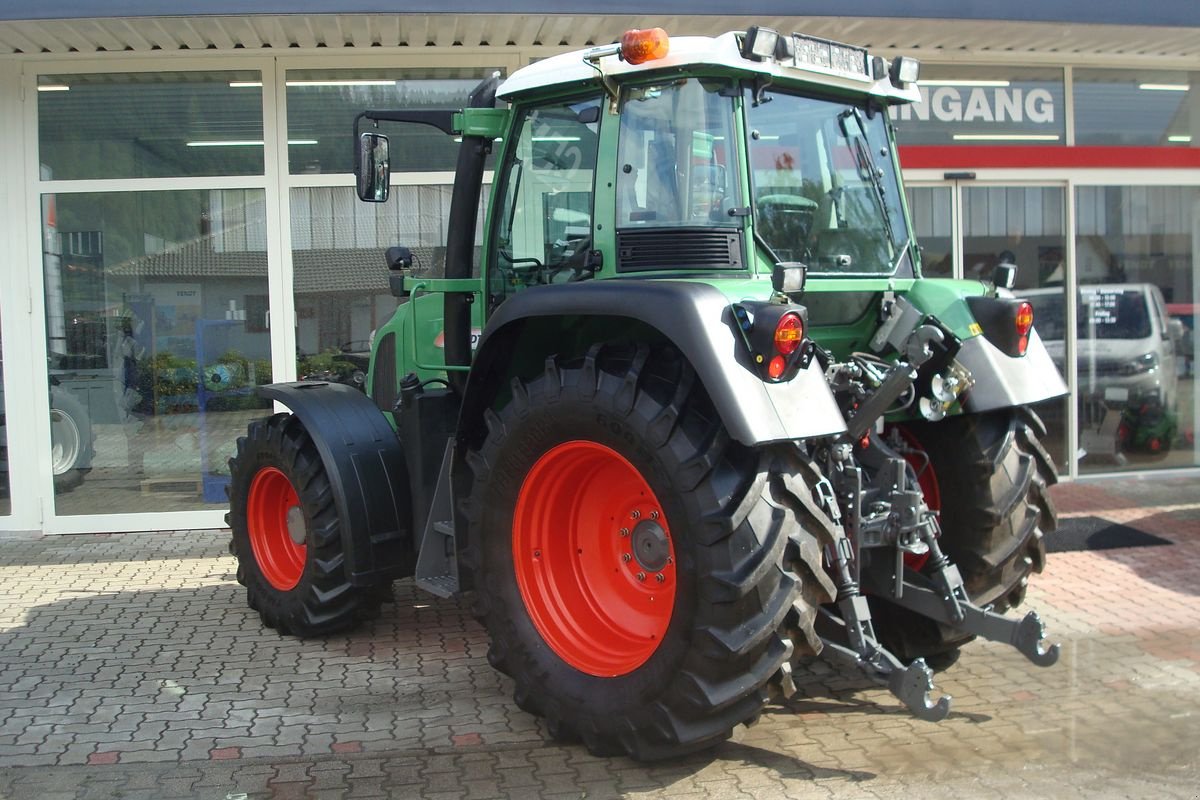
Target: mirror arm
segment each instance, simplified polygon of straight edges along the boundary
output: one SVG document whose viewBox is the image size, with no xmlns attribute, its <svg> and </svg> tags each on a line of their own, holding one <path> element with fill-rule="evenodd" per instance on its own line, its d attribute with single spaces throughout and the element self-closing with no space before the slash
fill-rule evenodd
<svg viewBox="0 0 1200 800">
<path fill-rule="evenodd" d="M 359 119 L 365 118 L 377 123 L 381 121 L 422 124 L 437 128 L 447 135 L 452 135 L 456 132 L 453 127 L 453 118 L 455 111 L 440 109 L 436 110 L 368 110 L 361 113 L 355 122 L 355 132 L 357 136 Z"/>
</svg>

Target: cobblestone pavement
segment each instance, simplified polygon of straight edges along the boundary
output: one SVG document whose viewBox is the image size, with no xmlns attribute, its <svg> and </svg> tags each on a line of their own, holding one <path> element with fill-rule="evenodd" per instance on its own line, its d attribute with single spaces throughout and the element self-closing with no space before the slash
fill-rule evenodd
<svg viewBox="0 0 1200 800">
<path fill-rule="evenodd" d="M 1097 515 L 1135 525 L 1174 542 L 1169 546 L 1055 554 L 1029 594 L 1065 651 L 1058 666 L 1039 670 L 1008 648 L 976 642 L 938 683 L 955 698 L 955 712 L 941 725 L 911 719 L 886 692 L 819 661 L 799 677 L 801 694 L 708 755 L 648 767 L 553 744 L 538 721 L 514 707 L 509 682 L 486 665 L 486 637 L 460 603 L 434 600 L 402 581 L 395 586 L 395 604 L 361 631 L 316 642 L 279 638 L 247 609 L 221 532 L 50 537 L 0 542 L 0 798 L 335 798 L 406 797 L 443 798 L 544 797 L 580 798 L 887 797 L 1199 797 L 1200 779 L 1200 490 L 1194 480 L 1156 478 L 1074 484 L 1054 490 L 1063 516 Z"/>
</svg>

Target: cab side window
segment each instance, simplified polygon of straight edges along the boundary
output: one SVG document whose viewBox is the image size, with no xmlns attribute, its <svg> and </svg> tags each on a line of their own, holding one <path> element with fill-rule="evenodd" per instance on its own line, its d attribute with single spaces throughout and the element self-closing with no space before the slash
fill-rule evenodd
<svg viewBox="0 0 1200 800">
<path fill-rule="evenodd" d="M 590 277 L 595 171 L 601 112 L 600 96 L 566 100 L 526 108 L 522 113 L 501 172 L 500 198 L 489 262 L 491 267 L 489 291 L 493 306 L 512 293 L 528 286 L 571 281 Z"/>
</svg>

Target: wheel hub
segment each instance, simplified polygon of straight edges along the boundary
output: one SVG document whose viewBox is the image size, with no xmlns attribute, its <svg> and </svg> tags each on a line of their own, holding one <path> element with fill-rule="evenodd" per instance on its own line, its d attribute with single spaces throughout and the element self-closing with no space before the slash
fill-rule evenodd
<svg viewBox="0 0 1200 800">
<path fill-rule="evenodd" d="M 297 545 L 302 545 L 306 543 L 307 535 L 307 530 L 302 509 L 298 506 L 291 506 L 286 513 L 286 525 L 288 534 L 291 540 Z"/>
<path fill-rule="evenodd" d="M 663 527 L 651 518 L 640 522 L 635 526 L 632 532 L 632 552 L 638 564 L 647 571 L 657 572 L 667 565 L 671 550 L 670 541 Z"/>
</svg>

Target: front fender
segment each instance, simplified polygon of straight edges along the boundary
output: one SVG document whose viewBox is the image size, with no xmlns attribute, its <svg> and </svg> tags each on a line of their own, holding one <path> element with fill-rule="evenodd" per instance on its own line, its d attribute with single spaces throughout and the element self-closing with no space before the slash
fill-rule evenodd
<svg viewBox="0 0 1200 800">
<path fill-rule="evenodd" d="M 401 444 L 383 414 L 365 394 L 347 385 L 308 381 L 257 386 L 257 395 L 283 403 L 304 425 L 314 442 L 329 478 L 340 523 L 346 572 L 352 585 L 366 586 L 410 574 L 414 552 L 409 478 Z"/>
<path fill-rule="evenodd" d="M 494 314 L 483 331 L 467 391 L 464 419 L 484 409 L 471 407 L 473 403 L 485 402 L 474 397 L 481 378 L 512 356 L 504 345 L 508 328 L 532 317 L 569 316 L 599 316 L 625 318 L 650 325 L 678 348 L 695 369 L 732 438 L 746 446 L 835 434 L 846 430 L 845 421 L 819 367 L 814 364 L 786 383 L 768 384 L 758 376 L 740 334 L 736 332 L 729 299 L 715 287 L 699 282 L 614 279 L 530 288 L 508 299 Z"/>
</svg>

